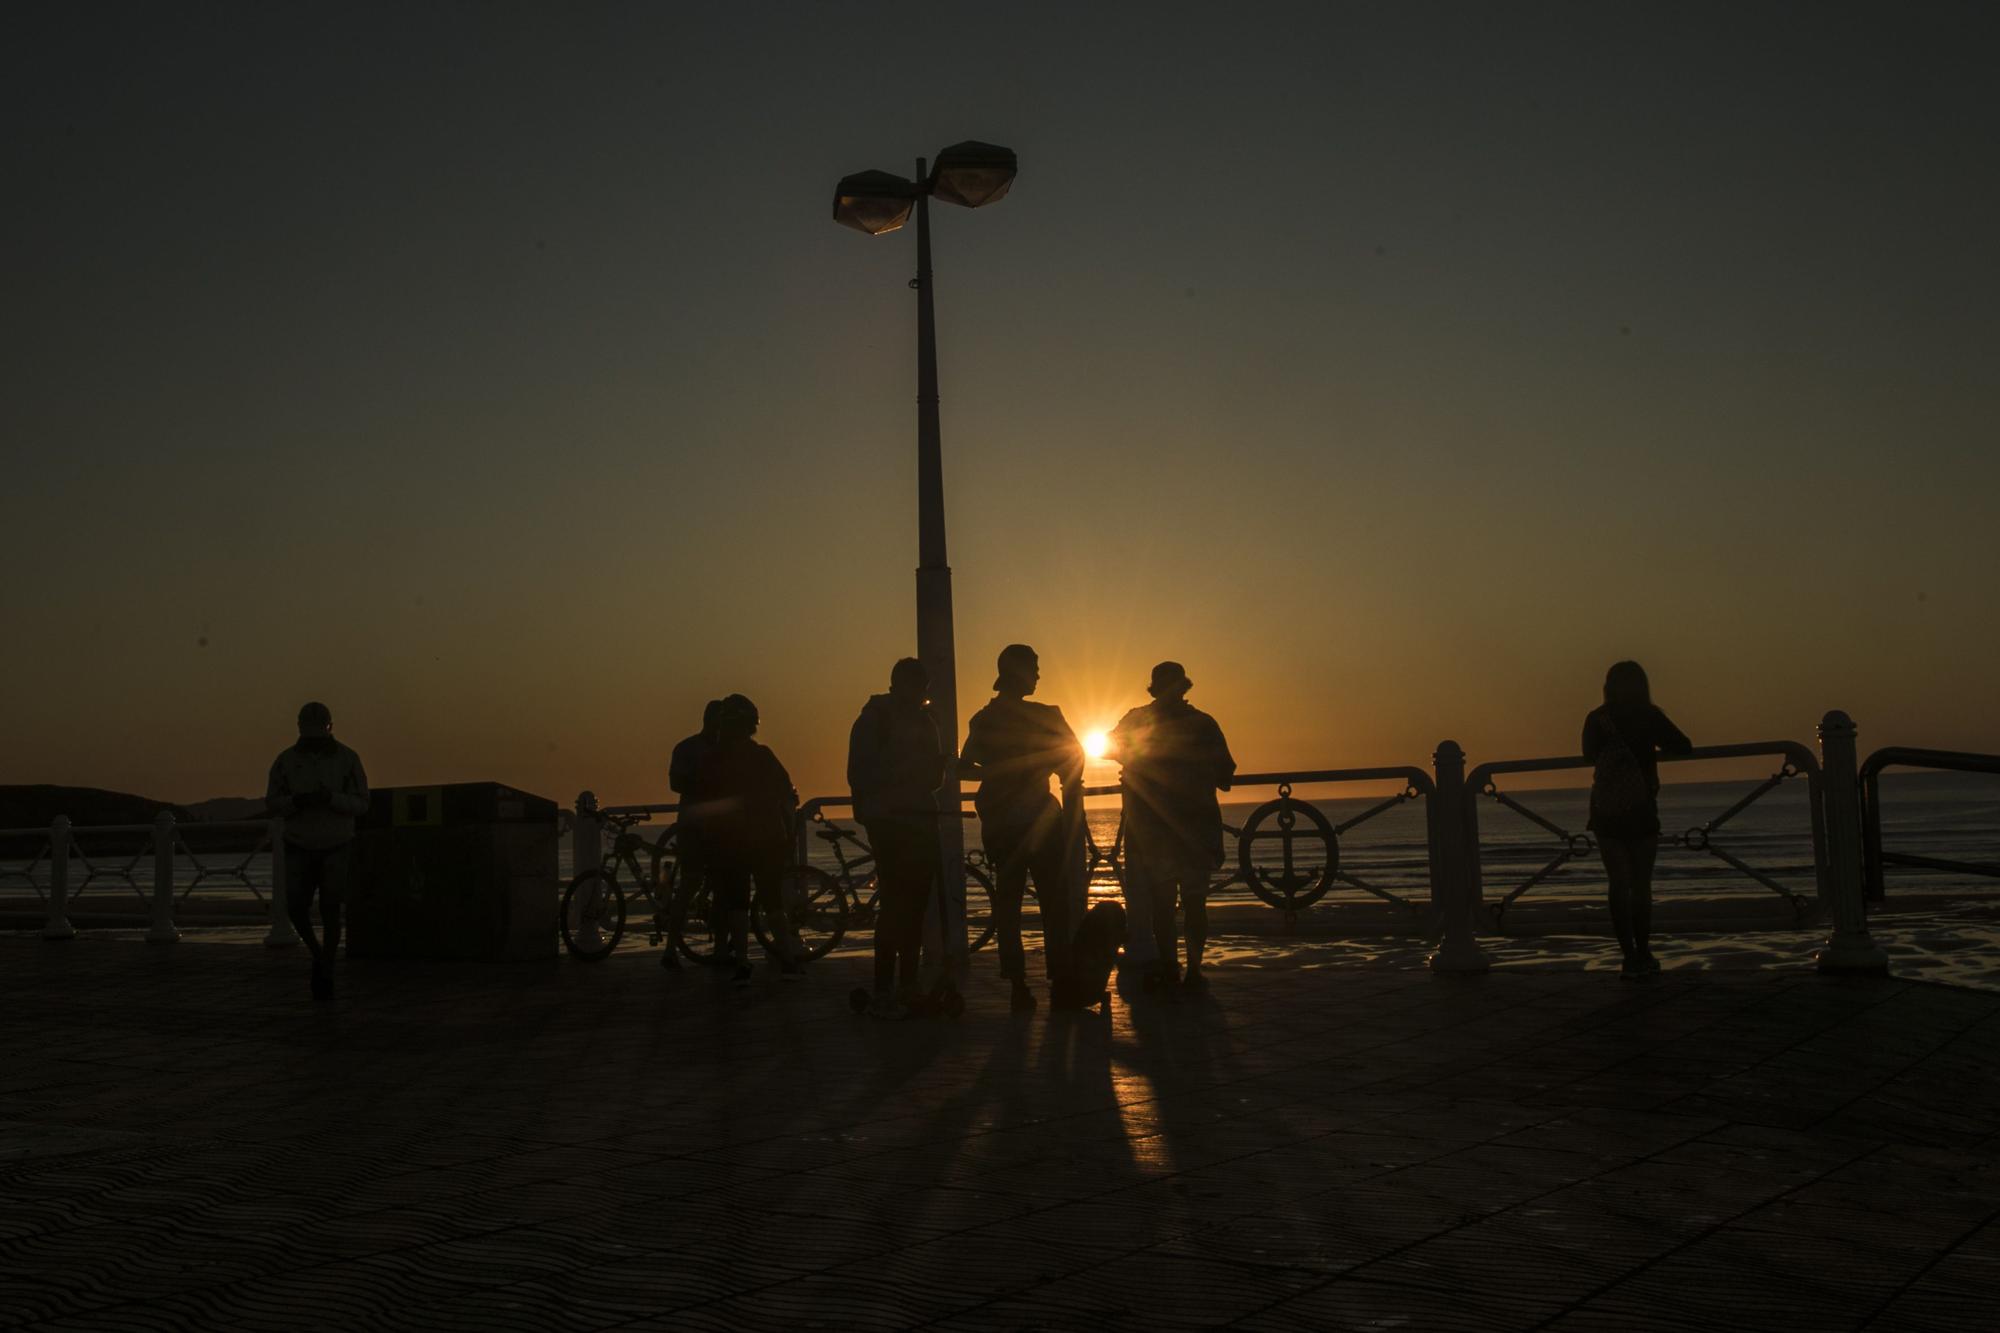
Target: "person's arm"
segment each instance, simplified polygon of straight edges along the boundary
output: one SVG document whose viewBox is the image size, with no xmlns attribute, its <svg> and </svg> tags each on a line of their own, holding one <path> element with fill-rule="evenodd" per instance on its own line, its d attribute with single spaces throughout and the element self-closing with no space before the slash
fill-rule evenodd
<svg viewBox="0 0 2000 1333">
<path fill-rule="evenodd" d="M 982 733 L 981 714 L 975 714 L 969 723 L 966 739 L 959 755 L 959 772 L 962 777 L 978 776 L 989 755 L 987 743 Z"/>
<path fill-rule="evenodd" d="M 1597 714 L 1593 712 L 1586 715 L 1582 731 L 1580 750 L 1583 758 L 1592 763 L 1596 762 L 1601 745 L 1601 738 L 1597 725 Z"/>
<path fill-rule="evenodd" d="M 1208 724 L 1212 739 L 1212 755 L 1215 779 L 1214 784 L 1220 791 L 1230 790 L 1236 768 L 1236 764 L 1218 724 L 1211 718 Z"/>
<path fill-rule="evenodd" d="M 879 741 L 879 729 L 870 718 L 868 709 L 864 708 L 850 729 L 846 775 L 850 795 L 858 797 L 877 788 L 881 771 L 881 759 Z"/>
<path fill-rule="evenodd" d="M 1692 742 L 1667 716 L 1664 712 L 1655 707 L 1655 743 L 1662 754 L 1671 755 L 1687 755 L 1694 749 Z"/>
<path fill-rule="evenodd" d="M 284 770 L 284 758 L 282 753 L 271 765 L 267 778 L 266 807 L 271 815 L 288 816 L 297 812 L 290 788 L 288 778 Z"/>
<path fill-rule="evenodd" d="M 349 761 L 348 770 L 343 776 L 340 790 L 330 794 L 329 803 L 334 812 L 357 817 L 367 812 L 370 803 L 368 787 L 364 769 L 358 755 L 349 750 L 346 757 Z"/>
<path fill-rule="evenodd" d="M 1059 709 L 1051 705 L 1050 751 L 1055 770 L 1065 789 L 1081 782 L 1086 758 L 1082 745 Z"/>
</svg>

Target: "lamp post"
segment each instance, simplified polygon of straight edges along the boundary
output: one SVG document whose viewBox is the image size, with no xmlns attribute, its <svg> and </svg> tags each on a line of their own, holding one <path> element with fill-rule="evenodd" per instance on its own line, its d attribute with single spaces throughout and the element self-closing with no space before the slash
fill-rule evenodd
<svg viewBox="0 0 2000 1333">
<path fill-rule="evenodd" d="M 964 887 L 964 837 L 957 758 L 958 719 L 951 582 L 946 550 L 936 349 L 928 207 L 933 197 L 976 209 L 1005 197 L 1016 175 L 1016 156 L 1011 150 L 970 140 L 939 151 L 932 167 L 919 157 L 913 180 L 880 171 L 858 172 L 839 181 L 833 205 L 833 220 L 872 236 L 900 230 L 914 211 L 917 223 L 917 275 L 910 285 L 917 293 L 918 518 L 919 564 L 916 573 L 918 655 L 929 672 L 933 713 L 945 746 L 944 809 L 941 813 L 941 884 L 956 921 L 949 927 L 930 913 L 925 940 L 949 975 L 963 975 L 967 951 Z"/>
</svg>

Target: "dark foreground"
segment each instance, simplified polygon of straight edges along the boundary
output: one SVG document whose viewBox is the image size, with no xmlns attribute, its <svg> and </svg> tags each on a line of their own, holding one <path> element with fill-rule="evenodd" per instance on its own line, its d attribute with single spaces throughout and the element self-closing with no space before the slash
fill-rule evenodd
<svg viewBox="0 0 2000 1333">
<path fill-rule="evenodd" d="M 96 1329 L 1145 1328 L 1226 1324 L 1263 1329 L 1992 1328 L 2000 1286 L 2000 995 L 1901 981 L 1826 981 L 1808 974 L 1694 972 L 1634 986 L 1597 973 L 1506 972 L 1455 981 L 1388 966 L 1325 968 L 1325 951 L 1268 941 L 1218 970 L 1206 1001 L 1119 1003 L 1112 1018 L 1009 1017 L 985 972 L 964 1019 L 875 1025 L 845 1010 L 860 960 L 827 963 L 807 984 L 735 994 L 705 973 L 665 974 L 652 951 L 543 967 L 349 965 L 338 1003 L 309 1005 L 302 959 L 241 943 L 41 942 L 0 937 L 0 1325 Z"/>
</svg>

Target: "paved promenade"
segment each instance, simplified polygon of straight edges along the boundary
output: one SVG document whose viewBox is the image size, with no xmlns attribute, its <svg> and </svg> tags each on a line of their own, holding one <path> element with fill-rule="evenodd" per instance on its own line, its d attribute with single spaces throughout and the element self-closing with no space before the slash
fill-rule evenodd
<svg viewBox="0 0 2000 1333">
<path fill-rule="evenodd" d="M 850 1016 L 842 999 L 862 960 L 834 959 L 797 987 L 762 978 L 748 995 L 637 950 L 592 967 L 348 964 L 337 1003 L 309 1005 L 302 957 L 194 936 L 173 947 L 91 936 L 65 945 L 0 936 L 0 1325 L 79 1329 L 1138 1329 L 1224 1325 L 1253 1329 L 1975 1329 L 2000 1323 L 2000 996 L 1897 980 L 1826 981 L 1807 972 L 1689 972 L 1631 985 L 1600 972 L 1513 970 L 1456 980 L 1272 939 L 1223 964 L 1204 1000 L 1119 1002 L 1112 1017 L 1011 1017 L 985 971 L 964 1019 L 880 1025 Z"/>
</svg>

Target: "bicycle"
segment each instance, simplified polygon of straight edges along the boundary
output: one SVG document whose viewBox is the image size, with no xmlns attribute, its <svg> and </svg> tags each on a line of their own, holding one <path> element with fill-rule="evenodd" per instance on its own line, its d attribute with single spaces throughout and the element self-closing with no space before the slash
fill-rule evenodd
<svg viewBox="0 0 2000 1333">
<path fill-rule="evenodd" d="M 791 870 L 819 885 L 820 895 L 838 895 L 847 925 L 873 930 L 879 914 L 880 887 L 875 869 L 875 855 L 864 839 L 850 828 L 827 819 L 822 811 L 815 809 L 811 819 L 824 826 L 815 835 L 828 844 L 839 868 L 837 874 L 812 866 L 794 866 Z M 993 885 L 982 850 L 970 849 L 965 859 L 967 932 L 970 950 L 976 951 L 988 943 L 995 932 L 992 905 Z"/>
<path fill-rule="evenodd" d="M 663 937 L 662 919 L 669 914 L 678 863 L 676 844 L 678 825 L 670 825 L 652 842 L 630 830 L 650 818 L 644 813 L 603 815 L 604 821 L 615 833 L 601 863 L 575 875 L 564 889 L 559 914 L 562 939 L 571 954 L 584 961 L 601 961 L 615 950 L 626 930 L 626 891 L 621 882 L 621 872 L 653 909 L 652 944 L 659 945 Z M 671 949 L 662 958 L 663 966 L 679 966 Z"/>
</svg>

